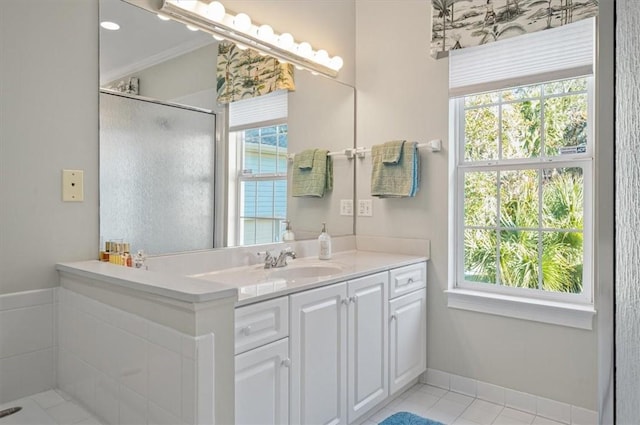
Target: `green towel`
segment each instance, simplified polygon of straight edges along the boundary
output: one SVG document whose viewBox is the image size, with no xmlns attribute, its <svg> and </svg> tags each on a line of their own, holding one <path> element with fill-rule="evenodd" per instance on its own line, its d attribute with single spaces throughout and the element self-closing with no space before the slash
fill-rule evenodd
<svg viewBox="0 0 640 425">
<path fill-rule="evenodd" d="M 302 154 L 296 154 L 294 158 L 292 174 L 292 187 L 291 191 L 293 197 L 323 197 L 326 192 L 332 189 L 333 185 L 333 172 L 332 159 L 328 154 L 328 150 L 316 149 L 313 156 L 311 168 L 304 168 L 300 166 L 301 160 L 308 161 L 305 150 Z"/>
<path fill-rule="evenodd" d="M 309 169 L 313 168 L 314 155 L 318 149 L 308 149 L 298 154 L 295 155 L 295 159 L 299 162 L 297 168 L 302 169 Z"/>
<path fill-rule="evenodd" d="M 371 195 L 382 198 L 387 197 L 412 197 L 416 195 L 419 187 L 419 155 L 416 141 L 409 143 L 404 143 L 399 162 L 396 164 L 384 163 L 385 145 L 376 145 L 372 147 L 372 165 L 371 188 Z"/>
<path fill-rule="evenodd" d="M 383 148 L 382 161 L 386 164 L 398 164 L 400 161 L 403 148 L 405 142 L 403 139 L 398 141 L 391 141 L 383 144 Z"/>
</svg>

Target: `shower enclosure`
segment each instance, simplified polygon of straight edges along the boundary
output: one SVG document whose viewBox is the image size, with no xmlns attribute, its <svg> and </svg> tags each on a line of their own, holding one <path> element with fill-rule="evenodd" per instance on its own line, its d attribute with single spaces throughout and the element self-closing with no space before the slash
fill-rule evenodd
<svg viewBox="0 0 640 425">
<path fill-rule="evenodd" d="M 146 253 L 159 254 L 213 248 L 214 238 L 215 113 L 208 111 L 101 90 L 100 101 L 100 233 L 101 241 L 120 240 L 130 243 L 132 253 L 142 248 Z"/>
</svg>

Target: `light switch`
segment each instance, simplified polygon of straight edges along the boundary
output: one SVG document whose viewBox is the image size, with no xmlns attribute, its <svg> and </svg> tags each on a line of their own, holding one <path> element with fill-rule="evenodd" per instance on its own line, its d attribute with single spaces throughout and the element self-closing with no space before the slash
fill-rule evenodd
<svg viewBox="0 0 640 425">
<path fill-rule="evenodd" d="M 345 216 L 353 216 L 353 200 L 351 199 L 343 199 L 341 200 L 340 201 L 340 215 Z"/>
<path fill-rule="evenodd" d="M 62 199 L 66 202 L 81 202 L 84 200 L 83 189 L 83 170 L 62 170 Z"/>
<path fill-rule="evenodd" d="M 370 200 L 358 200 L 358 216 L 366 216 L 368 217 L 373 216 L 372 205 L 372 200 L 368 199 Z"/>
</svg>

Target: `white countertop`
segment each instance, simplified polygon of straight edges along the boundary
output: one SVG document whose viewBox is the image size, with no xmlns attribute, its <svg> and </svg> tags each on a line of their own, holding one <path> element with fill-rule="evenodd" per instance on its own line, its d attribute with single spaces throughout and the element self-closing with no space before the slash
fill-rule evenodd
<svg viewBox="0 0 640 425">
<path fill-rule="evenodd" d="M 262 264 L 233 268 L 198 274 L 190 275 L 190 277 L 237 287 L 238 291 L 238 306 L 249 304 L 293 293 L 339 282 L 420 262 L 427 261 L 427 257 L 409 255 L 362 251 L 346 251 L 333 254 L 331 260 L 318 260 L 316 256 L 289 260 L 289 265 L 283 268 L 265 269 Z M 329 274 L 316 277 L 286 278 L 287 270 L 292 270 L 300 267 L 315 268 L 336 268 Z"/>
<path fill-rule="evenodd" d="M 98 280 L 119 286 L 183 301 L 194 303 L 217 300 L 237 296 L 237 288 L 225 284 L 186 277 L 115 265 L 110 263 L 94 260 L 81 262 L 61 263 L 56 265 L 57 271 L 84 278 Z"/>
<path fill-rule="evenodd" d="M 63 273 L 109 283 L 123 287 L 192 303 L 204 302 L 237 296 L 237 306 L 244 305 L 334 283 L 428 260 L 421 256 L 363 251 L 336 252 L 330 260 L 319 260 L 315 257 L 307 257 L 289 261 L 289 265 L 281 268 L 267 269 L 261 264 L 225 269 L 186 276 L 135 269 L 98 261 L 89 261 L 57 264 L 57 270 Z M 302 267 L 309 268 L 322 268 L 329 271 L 322 276 L 290 278 L 287 271 Z"/>
</svg>

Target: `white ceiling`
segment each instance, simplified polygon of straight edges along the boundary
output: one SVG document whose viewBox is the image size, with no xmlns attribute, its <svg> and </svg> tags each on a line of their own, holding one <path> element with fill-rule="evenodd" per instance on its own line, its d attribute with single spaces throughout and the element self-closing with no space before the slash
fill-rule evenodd
<svg viewBox="0 0 640 425">
<path fill-rule="evenodd" d="M 100 27 L 100 83 L 104 84 L 145 68 L 215 41 L 211 36 L 200 31 L 194 32 L 189 30 L 182 24 L 172 21 L 162 21 L 157 16 L 150 12 L 120 0 L 100 0 L 100 21 L 111 21 L 120 25 L 120 29 L 116 31 L 110 31 Z"/>
</svg>

